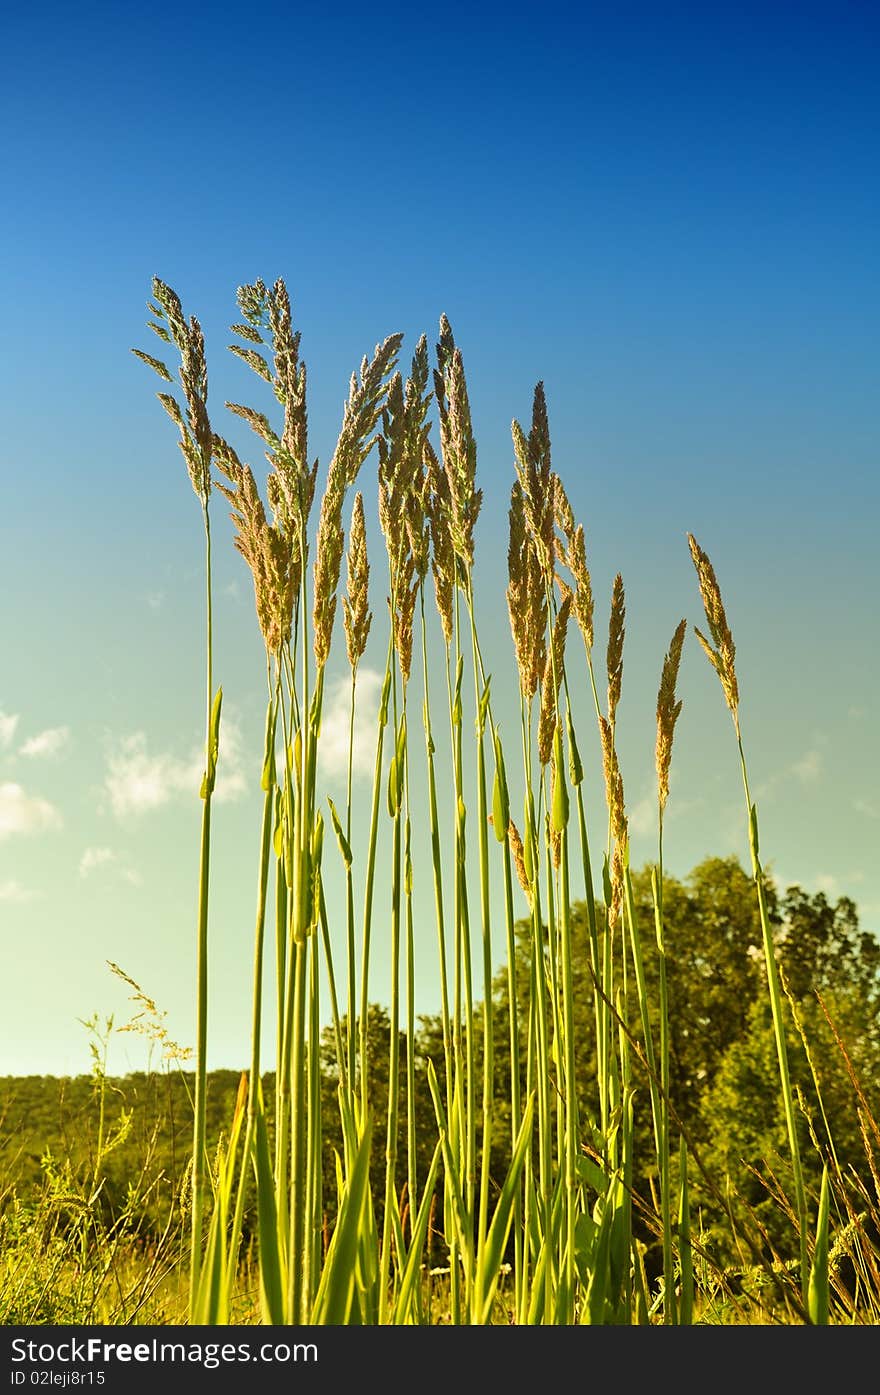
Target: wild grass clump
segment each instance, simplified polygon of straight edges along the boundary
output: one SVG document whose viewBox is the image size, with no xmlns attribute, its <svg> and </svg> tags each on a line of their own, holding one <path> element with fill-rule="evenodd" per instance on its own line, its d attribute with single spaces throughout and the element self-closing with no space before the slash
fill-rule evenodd
<svg viewBox="0 0 880 1395">
<path fill-rule="evenodd" d="M 782 1216 L 778 1243 L 711 1172 L 674 1103 L 664 836 L 687 619 L 678 620 L 662 660 L 656 708 L 657 848 L 648 913 L 635 885 L 617 721 L 625 674 L 626 598 L 623 576 L 613 578 L 603 674 L 586 537 L 553 462 L 545 385 L 536 384 L 527 428 L 513 420 L 507 599 L 520 704 L 518 739 L 502 734 L 481 644 L 473 561 L 482 502 L 465 358 L 444 315 L 432 358 L 423 335 L 404 374 L 400 333 L 385 338 L 352 374 L 336 445 L 323 472 L 308 443 L 307 372 L 284 281 L 240 286 L 232 352 L 255 374 L 264 405 L 225 404 L 259 439 L 269 465 L 264 487 L 208 416 L 204 337 L 171 288 L 154 280 L 151 328 L 179 353 L 178 392 L 158 394 L 173 422 L 203 516 L 206 539 L 207 693 L 197 941 L 198 987 L 188 1316 L 200 1324 L 231 1321 L 242 1259 L 247 1199 L 253 1189 L 260 1320 L 272 1323 L 435 1323 L 441 1274 L 444 1321 L 470 1324 L 670 1323 L 763 1319 L 770 1290 L 774 1312 L 796 1322 L 872 1320 L 878 1305 L 876 1126 L 867 1100 L 860 1116 L 868 1171 L 848 1177 L 835 1162 L 833 1119 L 817 1129 L 791 1079 L 790 1052 L 811 1050 L 781 973 L 744 754 L 734 639 L 709 555 L 687 535 L 708 630 L 695 633 L 719 678 L 740 753 L 769 1018 L 788 1152 L 768 1190 Z M 223 1149 L 209 1158 L 205 1136 L 211 795 L 222 750 L 220 689 L 213 691 L 209 505 L 214 485 L 230 505 L 235 544 L 251 574 L 267 680 L 253 962 L 252 1055 Z M 366 640 L 384 626 L 386 644 L 367 835 L 355 845 L 352 792 L 354 722 Z M 350 676 L 349 760 L 344 809 L 320 789 L 319 764 L 325 679 L 340 609 Z M 425 1063 L 416 1059 L 415 961 L 427 951 L 415 922 L 416 840 L 430 850 L 442 1051 Z M 377 917 L 390 929 L 384 1080 L 379 1091 L 369 997 Z M 745 1264 L 738 1282 L 692 1207 L 692 1195 L 711 1195 Z M 365 464 L 376 457 L 375 508 L 386 559 L 367 557 Z M 588 728 L 604 770 L 605 806 L 588 808 L 583 765 Z M 335 1096 L 327 1100 L 321 1063 L 325 998 L 335 1061 Z M 499 1017 L 493 943 L 503 943 L 507 1013 Z M 330 923 L 326 879 L 344 884 L 343 924 Z M 329 1195 L 323 1165 L 328 1134 L 340 1138 Z M 420 1080 L 430 1093 L 433 1118 L 428 1128 L 416 1107 Z M 174 381 L 164 362 L 139 354 L 165 381 Z M 370 1168 L 375 1145 L 383 1149 L 382 1183 Z M 857 1282 L 837 1279 L 843 1250 Z M 262 1060 L 263 1033 L 275 1042 L 271 1063 Z"/>
</svg>

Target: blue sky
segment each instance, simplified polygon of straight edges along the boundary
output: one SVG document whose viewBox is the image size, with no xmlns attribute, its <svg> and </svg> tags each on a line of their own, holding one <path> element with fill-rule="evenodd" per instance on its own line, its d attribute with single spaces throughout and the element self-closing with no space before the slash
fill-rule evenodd
<svg viewBox="0 0 880 1395">
<path fill-rule="evenodd" d="M 869 4 L 445 7 L 442 12 L 352 8 L 95 5 L 85 12 L 52 4 L 4 20 L 4 302 L 0 714 L 0 922 L 7 967 L 0 986 L 0 1072 L 86 1070 L 82 1016 L 127 1013 L 126 994 L 105 967 L 114 958 L 165 1008 L 173 1035 L 192 1041 L 198 800 L 191 786 L 201 740 L 202 602 L 200 513 L 150 376 L 128 351 L 146 343 L 145 304 L 153 273 L 172 284 L 206 330 L 214 421 L 260 470 L 261 456 L 223 407 L 225 399 L 256 401 L 252 376 L 225 351 L 239 283 L 284 276 L 303 337 L 313 449 L 327 465 L 351 371 L 386 333 L 404 332 L 403 362 L 445 311 L 465 356 L 486 503 L 477 528 L 477 594 L 488 661 L 502 702 L 515 680 L 504 599 L 512 417 L 527 421 L 536 380 L 546 383 L 555 464 L 585 528 L 602 635 L 615 571 L 625 578 L 628 624 L 619 738 L 637 862 L 652 856 L 654 701 L 663 654 L 679 617 L 701 618 L 685 533 L 694 532 L 715 563 L 738 648 L 744 734 L 761 815 L 763 853 L 783 880 L 854 897 L 870 927 L 880 927 L 877 597 L 878 21 Z M 264 678 L 250 583 L 216 496 L 217 679 L 225 689 L 227 789 L 217 809 L 211 1063 L 238 1066 L 246 1054 Z M 719 688 L 694 641 L 686 647 L 665 855 L 680 875 L 709 853 L 746 852 L 735 744 Z M 420 1008 L 437 1007 L 436 952 L 429 936 L 419 972 Z M 381 614 L 383 558 L 373 529 L 374 609 Z M 139 1063 L 137 1042 L 122 1037 L 114 1047 L 120 1070 Z M 375 456 L 358 482 L 375 507 Z M 371 665 L 382 668 L 384 639 L 377 621 Z M 330 676 L 345 676 L 340 631 Z"/>
</svg>

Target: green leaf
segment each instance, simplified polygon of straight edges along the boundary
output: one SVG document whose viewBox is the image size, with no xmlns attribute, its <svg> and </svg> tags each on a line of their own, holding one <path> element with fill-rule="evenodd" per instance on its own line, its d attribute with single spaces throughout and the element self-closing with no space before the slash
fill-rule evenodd
<svg viewBox="0 0 880 1395">
<path fill-rule="evenodd" d="M 551 816 L 551 826 L 555 832 L 562 833 L 568 825 L 570 806 L 564 771 L 562 745 L 560 732 L 558 724 L 554 736 L 553 785 Z"/>
<path fill-rule="evenodd" d="M 495 749 L 495 774 L 493 786 L 493 827 L 496 839 L 500 844 L 506 840 L 510 820 L 509 795 L 506 777 L 506 773 L 500 739 L 496 731 L 494 743 Z"/>
<path fill-rule="evenodd" d="M 222 687 L 219 687 L 215 696 L 210 714 L 206 772 L 203 778 L 200 793 L 201 799 L 207 799 L 214 790 L 219 749 L 219 732 L 222 701 Z"/>
<path fill-rule="evenodd" d="M 828 1325 L 830 1304 L 829 1268 L 829 1222 L 830 1196 L 827 1164 L 823 1170 L 817 1221 L 816 1240 L 808 1287 L 808 1316 L 813 1325 Z"/>
<path fill-rule="evenodd" d="M 286 1320 L 282 1268 L 272 1162 L 263 1104 L 262 1087 L 259 1083 L 257 1090 L 253 1152 L 256 1177 L 261 1305 L 265 1321 L 275 1325 L 284 1324 Z"/>
<path fill-rule="evenodd" d="M 573 787 L 577 787 L 583 780 L 583 768 L 575 736 L 570 710 L 566 714 L 566 718 L 569 752 L 569 777 Z"/>
<path fill-rule="evenodd" d="M 351 867 L 353 860 L 351 848 L 343 830 L 336 808 L 332 799 L 328 795 L 327 800 L 330 809 L 332 822 L 344 864 L 347 870 Z"/>
<path fill-rule="evenodd" d="M 267 711 L 263 769 L 261 775 L 261 789 L 267 793 L 276 783 L 275 746 L 275 733 L 277 710 L 273 702 Z"/>
<path fill-rule="evenodd" d="M 312 1311 L 312 1322 L 323 1325 L 349 1325 L 354 1321 L 353 1312 L 356 1306 L 355 1279 L 361 1230 L 361 1219 L 368 1200 L 371 1129 L 368 1121 L 358 1148 L 349 1183 L 341 1202 L 336 1225 L 328 1250 Z"/>
<path fill-rule="evenodd" d="M 398 802 L 398 786 L 397 759 L 395 754 L 391 759 L 389 767 L 387 790 L 387 806 L 389 815 L 392 819 L 397 815 L 399 807 Z"/>
</svg>

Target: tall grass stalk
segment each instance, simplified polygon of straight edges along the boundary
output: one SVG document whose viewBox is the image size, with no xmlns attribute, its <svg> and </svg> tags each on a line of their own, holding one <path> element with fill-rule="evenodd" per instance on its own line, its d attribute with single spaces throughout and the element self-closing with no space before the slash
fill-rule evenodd
<svg viewBox="0 0 880 1395">
<path fill-rule="evenodd" d="M 783 998 L 768 907 L 763 869 L 760 861 L 757 810 L 751 796 L 740 723 L 738 682 L 735 667 L 735 648 L 716 576 L 709 558 L 690 533 L 688 539 L 692 558 L 696 570 L 710 638 L 705 637 L 697 628 L 696 634 L 720 681 L 735 729 L 747 812 L 751 860 L 763 940 L 763 952 L 794 1183 L 800 1257 L 801 1295 L 805 1310 L 808 1306 L 810 1275 L 807 1235 L 807 1212 L 794 1097 L 790 1076 L 783 1008 Z"/>
<path fill-rule="evenodd" d="M 208 916 L 210 857 L 211 805 L 219 747 L 219 730 L 222 690 L 213 690 L 213 625 L 211 567 L 211 536 L 209 506 L 214 439 L 207 408 L 208 380 L 202 329 L 196 317 L 185 318 L 179 297 L 169 286 L 154 276 L 148 325 L 162 342 L 176 347 L 180 356 L 179 379 L 186 407 L 186 416 L 174 395 L 158 393 L 160 402 L 180 432 L 179 444 L 193 488 L 200 502 L 205 535 L 206 655 L 205 770 L 201 785 L 202 812 L 199 866 L 197 943 L 197 1041 L 193 1147 L 192 1228 L 190 1270 L 191 1303 L 195 1304 L 199 1286 L 207 1180 L 206 1131 L 207 1023 L 208 1007 Z M 139 350 L 132 351 L 166 382 L 174 382 L 164 362 Z"/>
</svg>

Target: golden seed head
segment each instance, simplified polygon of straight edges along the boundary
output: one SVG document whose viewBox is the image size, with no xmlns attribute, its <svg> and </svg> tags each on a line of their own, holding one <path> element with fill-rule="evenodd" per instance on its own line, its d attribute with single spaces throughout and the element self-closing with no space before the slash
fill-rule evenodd
<svg viewBox="0 0 880 1395">
<path fill-rule="evenodd" d="M 319 518 L 313 579 L 313 649 L 318 670 L 323 668 L 329 656 L 337 598 L 337 590 L 344 545 L 344 535 L 341 523 L 341 517 L 345 491 L 342 471 L 337 471 L 335 475 L 331 474 L 322 501 Z"/>
<path fill-rule="evenodd" d="M 702 646 L 719 677 L 727 702 L 736 722 L 738 718 L 739 695 L 735 669 L 735 647 L 723 604 L 719 585 L 708 556 L 698 544 L 692 534 L 687 535 L 692 558 L 696 569 L 701 596 L 712 643 L 695 626 L 695 631 Z"/>
<path fill-rule="evenodd" d="M 618 573 L 614 579 L 612 597 L 607 654 L 608 689 L 607 693 L 609 721 L 613 726 L 621 693 L 623 665 L 623 652 L 625 628 L 625 600 L 622 576 Z"/>
<path fill-rule="evenodd" d="M 611 831 L 615 842 L 625 845 L 628 837 L 628 828 L 625 807 L 623 783 L 614 741 L 613 728 L 607 718 L 600 714 L 599 721 L 603 760 L 603 770 Z"/>
<path fill-rule="evenodd" d="M 372 360 L 362 359 L 360 375 L 352 374 L 348 399 L 344 407 L 342 425 L 330 465 L 320 512 L 313 580 L 313 646 L 318 669 L 323 668 L 329 656 L 344 543 L 341 521 L 345 492 L 353 483 L 376 438 L 373 433 L 382 411 L 388 389 L 387 379 L 395 361 L 402 335 L 398 334 L 389 337 L 375 349 Z"/>
<path fill-rule="evenodd" d="M 669 796 L 669 774 L 675 725 L 682 708 L 682 700 L 677 700 L 675 691 L 687 622 L 682 618 L 674 633 L 668 651 L 664 659 L 657 701 L 657 734 L 655 756 L 658 781 L 658 792 L 661 817 Z"/>
<path fill-rule="evenodd" d="M 455 557 L 449 526 L 451 503 L 447 478 L 430 443 L 426 443 L 425 453 L 426 469 L 426 504 L 431 543 L 431 566 L 434 582 L 436 603 L 447 647 L 451 642 L 453 630 L 453 606 L 452 602 L 455 573 Z"/>
<path fill-rule="evenodd" d="M 523 840 L 514 822 L 510 820 L 508 827 L 508 836 L 516 873 L 521 887 L 527 898 L 531 899 L 531 890 L 526 870 Z"/>
<path fill-rule="evenodd" d="M 357 492 L 354 502 L 347 562 L 347 597 L 343 597 L 343 620 L 350 666 L 355 670 L 364 652 L 371 624 L 372 616 L 368 602 L 369 567 L 366 543 L 366 534 L 362 494 Z"/>
<path fill-rule="evenodd" d="M 394 622 L 395 642 L 401 673 L 404 683 L 408 682 L 411 670 L 414 629 L 413 620 L 420 582 L 411 554 L 407 558 L 398 581 Z"/>
<path fill-rule="evenodd" d="M 215 462 L 232 487 L 217 482 L 217 487 L 232 504 L 231 517 L 236 528 L 234 544 L 247 563 L 252 573 L 257 614 L 267 652 L 274 656 L 290 638 L 294 592 L 290 550 L 281 532 L 268 523 L 256 483 L 250 467 L 241 462 L 233 448 L 219 436 L 215 436 L 213 446 Z"/>
<path fill-rule="evenodd" d="M 523 493 L 525 521 L 539 560 L 545 584 L 549 584 L 552 574 L 555 551 L 555 494 L 551 463 L 551 453 L 548 418 L 543 383 L 539 382 L 534 391 L 531 427 L 527 438 L 517 420 L 512 423 L 512 430 L 516 470 Z"/>
<path fill-rule="evenodd" d="M 556 555 L 571 572 L 574 580 L 574 613 L 588 651 L 592 649 L 594 638 L 594 606 L 591 579 L 586 558 L 584 528 L 580 525 L 576 525 L 573 513 L 561 480 L 555 473 L 552 478 L 555 522 L 564 535 L 565 543 L 556 538 Z"/>
<path fill-rule="evenodd" d="M 611 904 L 608 908 L 609 923 L 614 926 L 622 908 L 624 883 L 623 848 L 621 842 L 615 842 L 610 863 L 610 877 L 612 893 Z"/>
<path fill-rule="evenodd" d="M 475 488 L 476 466 L 476 444 L 473 434 L 470 407 L 461 351 L 455 345 L 448 319 L 443 315 L 440 322 L 440 338 L 436 347 L 438 367 L 433 376 L 440 420 L 440 440 L 443 469 L 447 477 L 449 506 L 448 526 L 454 553 L 466 574 L 473 563 L 473 532 L 482 502 L 482 491 Z"/>
<path fill-rule="evenodd" d="M 153 302 L 148 302 L 148 310 L 158 318 L 148 322 L 149 326 L 164 342 L 174 343 L 180 354 L 179 376 L 186 404 L 186 417 L 177 403 L 169 394 L 160 394 L 160 401 L 180 431 L 179 443 L 193 487 L 203 506 L 207 508 L 211 487 L 211 471 L 213 436 L 207 409 L 208 381 L 203 331 L 196 317 L 185 318 L 179 298 L 174 291 L 155 276 L 152 283 Z M 136 356 L 152 368 L 166 381 L 172 381 L 171 375 L 163 362 L 139 350 L 133 350 Z"/>
<path fill-rule="evenodd" d="M 538 752 L 541 765 L 546 765 L 550 760 L 553 738 L 558 720 L 558 695 L 564 668 L 564 656 L 567 628 L 571 607 L 571 592 L 563 596 L 554 624 L 551 643 L 547 650 L 541 687 L 541 703 L 538 730 Z"/>
</svg>

